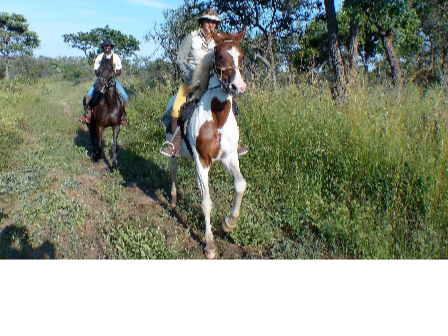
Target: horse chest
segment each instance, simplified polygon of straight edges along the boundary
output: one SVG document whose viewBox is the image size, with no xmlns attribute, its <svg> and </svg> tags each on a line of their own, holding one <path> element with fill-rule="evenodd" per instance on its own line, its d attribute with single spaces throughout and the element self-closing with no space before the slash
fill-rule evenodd
<svg viewBox="0 0 448 336">
<path fill-rule="evenodd" d="M 223 97 L 212 96 L 208 98 L 206 95 L 205 99 L 201 99 L 201 103 L 198 106 L 198 112 L 194 114 L 190 122 L 192 141 L 194 143 L 201 163 L 204 168 L 210 166 L 211 162 L 217 159 L 222 155 L 221 146 L 222 138 L 221 131 L 226 124 L 232 107 L 231 99 L 227 97 L 220 101 Z"/>
</svg>

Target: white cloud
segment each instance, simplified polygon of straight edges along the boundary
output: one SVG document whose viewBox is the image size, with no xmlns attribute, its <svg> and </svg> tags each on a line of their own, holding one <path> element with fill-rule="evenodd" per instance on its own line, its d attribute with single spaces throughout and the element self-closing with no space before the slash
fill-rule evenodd
<svg viewBox="0 0 448 336">
<path fill-rule="evenodd" d="M 145 0 L 123 0 L 126 2 L 131 4 L 147 6 L 148 7 L 163 9 L 168 9 L 175 8 L 171 5 L 168 5 L 157 1 Z"/>
</svg>

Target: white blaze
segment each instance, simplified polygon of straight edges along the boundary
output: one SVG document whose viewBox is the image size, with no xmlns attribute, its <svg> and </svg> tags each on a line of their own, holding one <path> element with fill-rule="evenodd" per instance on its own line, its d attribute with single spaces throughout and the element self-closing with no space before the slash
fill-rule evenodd
<svg viewBox="0 0 448 336">
<path fill-rule="evenodd" d="M 234 66 L 236 69 L 236 73 L 234 78 L 230 86 L 234 85 L 235 86 L 238 93 L 238 94 L 242 94 L 245 90 L 246 85 L 242 77 L 239 69 L 237 69 L 239 65 L 238 66 L 238 61 L 240 54 L 238 50 L 234 47 L 232 47 L 228 52 L 232 57 L 234 62 Z"/>
</svg>

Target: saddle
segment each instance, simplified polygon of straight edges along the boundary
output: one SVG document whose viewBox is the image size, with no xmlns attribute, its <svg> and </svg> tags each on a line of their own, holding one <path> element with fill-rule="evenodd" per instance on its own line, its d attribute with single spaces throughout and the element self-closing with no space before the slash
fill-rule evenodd
<svg viewBox="0 0 448 336">
<path fill-rule="evenodd" d="M 94 114 L 94 107 L 98 105 L 103 98 L 104 94 L 94 90 L 91 98 L 88 104 L 89 107 L 92 115 Z M 126 119 L 127 119 L 127 115 L 125 109 L 124 101 L 122 95 L 117 91 L 118 98 L 123 110 L 123 114 Z M 86 96 L 84 96 L 83 99 L 83 104 L 85 111 L 86 109 Z M 128 124 L 126 121 L 122 120 L 122 125 L 126 125 Z"/>
<path fill-rule="evenodd" d="M 187 102 L 183 106 L 182 115 L 180 119 L 179 118 L 179 123 L 184 131 L 182 135 L 183 136 L 187 134 L 187 131 L 185 126 L 190 120 L 199 103 L 200 98 L 202 95 L 198 97 L 197 93 L 192 93 L 188 94 L 187 98 Z M 163 124 L 165 127 L 165 133 L 171 133 L 171 111 L 167 114 L 163 117 Z M 238 105 L 235 99 L 233 99 L 232 110 L 233 108 L 233 113 L 237 118 L 241 113 L 239 109 Z"/>
<path fill-rule="evenodd" d="M 193 156 L 192 148 L 187 136 L 188 123 L 196 108 L 198 104 L 200 98 L 204 92 L 204 91 L 199 90 L 193 93 L 189 93 L 187 96 L 187 101 L 182 106 L 182 110 L 181 117 L 178 118 L 177 127 L 172 135 L 170 140 L 165 142 L 160 150 L 160 151 L 164 156 L 163 150 L 163 146 L 167 144 L 173 146 L 172 142 L 177 132 L 181 132 L 181 137 L 184 141 L 190 154 Z M 162 119 L 162 123 L 165 133 L 167 134 L 172 132 L 171 117 L 171 111 L 167 110 Z M 240 112 L 236 102 L 232 96 L 233 102 L 232 107 L 232 111 L 236 118 L 240 113 Z M 248 152 L 247 146 L 239 140 L 243 147 L 238 146 L 238 155 L 242 155 Z"/>
</svg>

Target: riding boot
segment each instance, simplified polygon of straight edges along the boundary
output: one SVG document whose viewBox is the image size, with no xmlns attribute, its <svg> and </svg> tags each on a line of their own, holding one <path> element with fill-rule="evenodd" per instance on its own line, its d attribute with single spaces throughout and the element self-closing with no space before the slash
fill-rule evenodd
<svg viewBox="0 0 448 336">
<path fill-rule="evenodd" d="M 172 134 L 176 133 L 172 139 L 171 140 L 171 144 L 172 142 L 173 146 L 169 146 L 165 148 L 161 148 L 160 153 L 166 156 L 171 157 L 179 158 L 180 154 L 181 144 L 181 134 L 182 130 L 177 128 L 178 126 L 178 118 L 171 117 L 171 132 Z"/>
<path fill-rule="evenodd" d="M 91 109 L 90 104 L 89 104 L 92 97 L 86 96 L 85 95 L 85 100 L 83 117 L 78 120 L 83 123 L 90 123 L 91 115 Z"/>
<path fill-rule="evenodd" d="M 177 133 L 176 133 L 172 142 L 174 146 L 172 156 L 176 158 L 179 158 L 180 154 L 181 144 L 181 134 L 182 130 L 178 128 Z M 171 122 L 171 126 L 173 134 L 178 126 L 178 123 L 179 119 L 177 118 L 173 118 L 172 116 Z"/>
<path fill-rule="evenodd" d="M 128 121 L 126 112 L 125 108 L 126 110 L 127 101 L 124 101 L 123 99 L 123 111 L 121 119 L 121 124 L 124 126 L 128 125 Z"/>
</svg>

